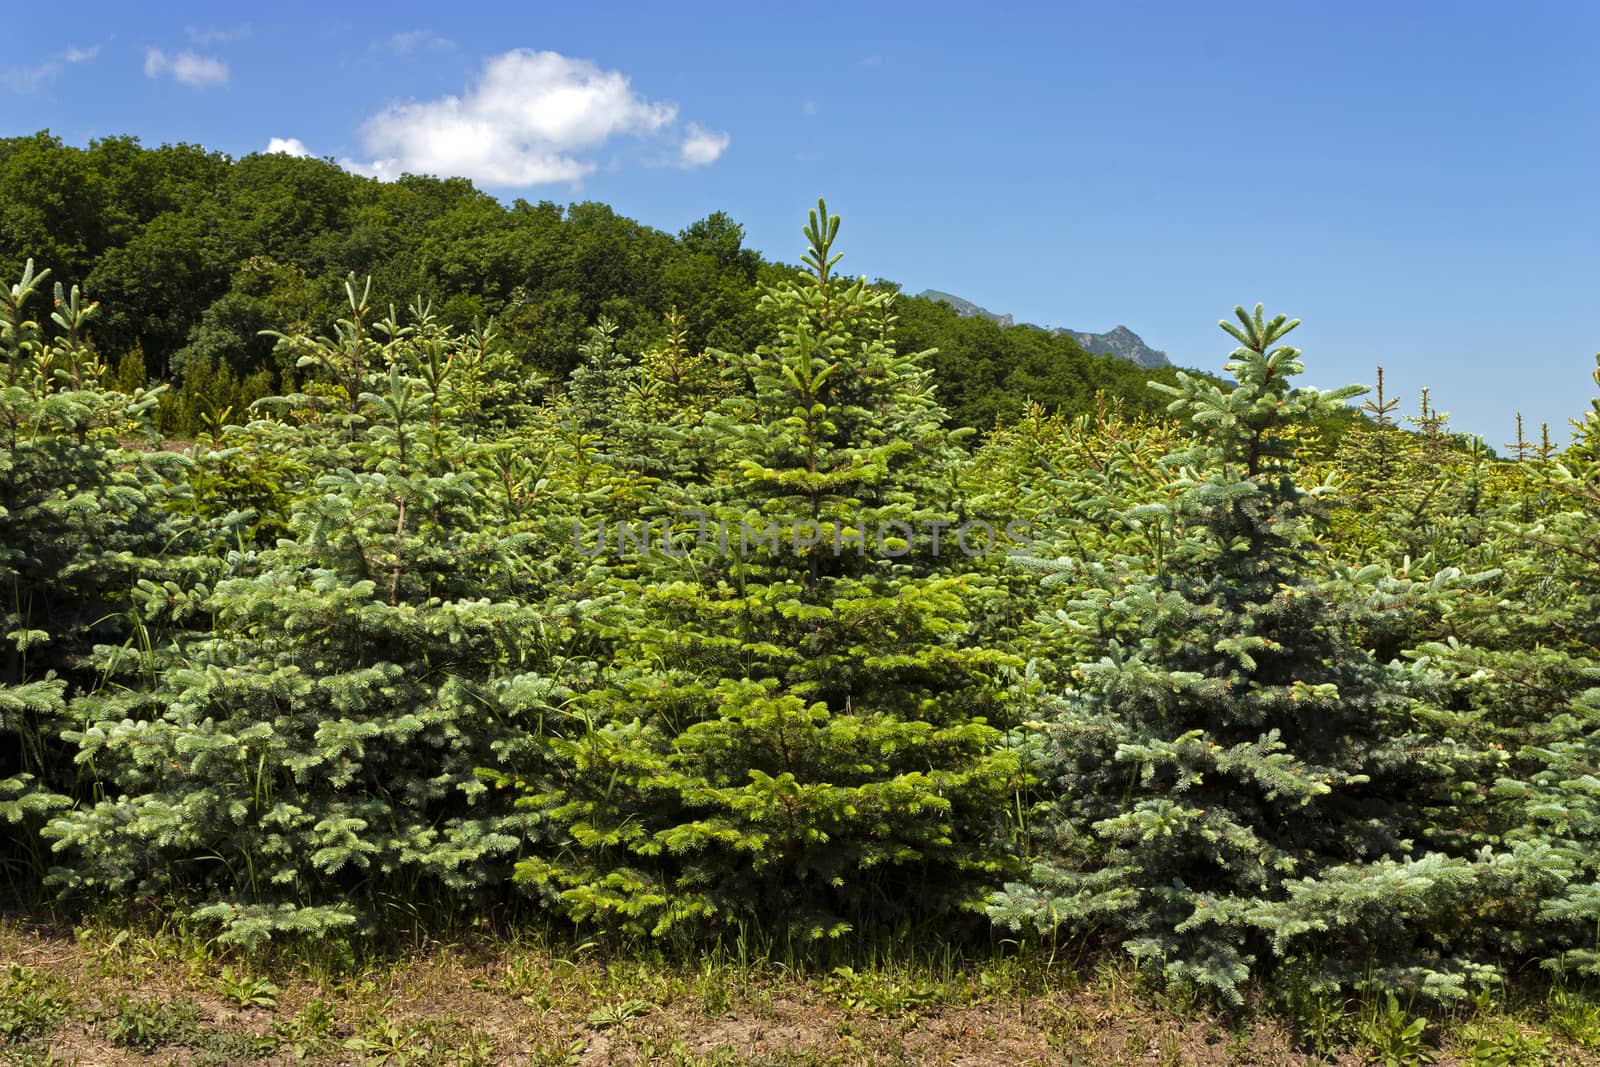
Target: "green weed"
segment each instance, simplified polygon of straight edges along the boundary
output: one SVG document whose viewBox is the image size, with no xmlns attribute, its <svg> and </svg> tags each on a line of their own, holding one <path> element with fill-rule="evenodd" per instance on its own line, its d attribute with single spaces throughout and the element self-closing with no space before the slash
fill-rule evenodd
<svg viewBox="0 0 1600 1067">
<path fill-rule="evenodd" d="M 1428 1023 L 1425 1018 L 1411 1016 L 1393 993 L 1389 993 L 1382 1005 L 1370 1005 L 1357 1027 L 1357 1033 L 1383 1067 L 1411 1067 L 1434 1062 L 1435 1057 L 1426 1046 L 1425 1040 Z"/>
<path fill-rule="evenodd" d="M 53 1030 L 66 1015 L 68 1007 L 55 985 L 42 978 L 35 969 L 12 964 L 5 982 L 0 988 L 0 1035 L 13 1042 L 21 1042 Z"/>
</svg>

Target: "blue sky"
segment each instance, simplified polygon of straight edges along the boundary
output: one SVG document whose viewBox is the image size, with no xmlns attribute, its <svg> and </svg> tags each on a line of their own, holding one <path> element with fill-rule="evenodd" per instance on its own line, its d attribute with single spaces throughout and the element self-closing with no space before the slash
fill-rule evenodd
<svg viewBox="0 0 1600 1067">
<path fill-rule="evenodd" d="M 164 5 L 157 15 L 97 4 L 74 5 L 72 18 L 28 19 L 0 62 L 4 136 L 48 128 L 72 144 L 119 133 L 246 154 L 279 139 L 381 175 L 400 169 L 458 169 L 504 199 L 598 200 L 669 232 L 720 209 L 745 224 L 748 245 L 792 263 L 804 249 L 798 230 L 819 194 L 843 217 L 844 269 L 959 294 L 1022 321 L 1102 331 L 1122 322 L 1181 364 L 1218 369 L 1231 345 L 1214 323 L 1240 302 L 1299 316 L 1310 384 L 1371 383 L 1378 362 L 1411 410 L 1424 384 L 1455 426 L 1500 445 L 1512 438 L 1514 413 L 1559 429 L 1588 408 L 1600 323 L 1600 5 L 1554 2 L 1534 4 L 1098 4 L 1075 6 L 818 5 L 808 17 L 751 17 L 743 5 L 476 5 L 286 6 L 234 16 L 225 5 Z"/>
</svg>

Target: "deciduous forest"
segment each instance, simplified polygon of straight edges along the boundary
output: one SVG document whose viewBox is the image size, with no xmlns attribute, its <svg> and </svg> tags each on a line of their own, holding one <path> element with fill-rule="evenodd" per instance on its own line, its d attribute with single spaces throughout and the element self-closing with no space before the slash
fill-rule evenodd
<svg viewBox="0 0 1600 1067">
<path fill-rule="evenodd" d="M 78 150 L 44 134 L 0 142 L 0 351 L 0 891 L 11 902 L 6 951 L 24 957 L 30 923 L 69 923 L 127 967 L 127 939 L 228 961 L 221 998 L 266 1016 L 294 982 L 333 981 L 402 946 L 523 936 L 609 982 L 600 1007 L 533 1037 L 485 1031 L 459 1040 L 387 1017 L 334 1021 L 337 992 L 204 1062 L 331 1056 L 353 1062 L 580 1062 L 585 1053 L 665 1060 L 642 1023 L 692 993 L 718 1019 L 734 986 L 781 964 L 863 1027 L 843 1057 L 760 1062 L 866 1062 L 891 1056 L 872 1026 L 999 997 L 1049 1019 L 1050 990 L 1082 981 L 1189 1018 L 1273 1020 L 1285 1056 L 1510 1063 L 1579 1061 L 1600 1043 L 1600 554 L 1600 386 L 1568 446 L 1531 431 L 1495 451 L 1454 433 L 1427 395 L 1409 411 L 1382 388 L 1304 389 L 1292 318 L 1261 306 L 1224 309 L 1214 366 L 1150 371 L 1025 326 L 1004 328 L 850 273 L 849 228 L 820 201 L 797 229 L 797 265 L 764 261 L 720 212 L 669 236 L 594 204 L 501 203 L 461 180 L 359 178 L 316 160 L 102 140 Z M 73 1008 L 69 983 L 19 962 L 0 981 L 0 1052 L 37 1053 Z M 195 1010 L 124 1000 L 85 1016 L 124 1049 L 202 1048 Z M 543 983 L 485 970 L 484 987 L 552 1009 L 553 962 Z M 1062 1023 L 1041 1055 L 1143 1056 L 1082 1042 Z"/>
</svg>

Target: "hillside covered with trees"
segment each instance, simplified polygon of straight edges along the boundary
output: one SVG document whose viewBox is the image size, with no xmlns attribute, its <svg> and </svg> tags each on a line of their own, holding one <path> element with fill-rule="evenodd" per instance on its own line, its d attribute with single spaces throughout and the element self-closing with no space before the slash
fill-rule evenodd
<svg viewBox="0 0 1600 1067">
<path fill-rule="evenodd" d="M 157 416 L 167 434 L 190 437 L 218 410 L 242 411 L 250 402 L 294 387 L 294 366 L 278 359 L 263 329 L 325 333 L 344 310 L 344 280 L 351 272 L 370 281 L 374 307 L 406 306 L 421 295 L 443 323 L 462 331 L 493 316 L 506 348 L 521 365 L 559 382 L 573 369 L 585 331 L 603 315 L 617 325 L 619 346 L 636 353 L 665 338 L 665 312 L 677 311 L 688 347 L 745 351 L 761 341 L 770 327 L 757 307 L 760 287 L 787 276 L 787 268 L 743 247 L 739 223 L 719 211 L 670 235 L 620 216 L 603 204 L 502 203 L 463 180 L 408 176 L 386 183 L 350 174 L 330 162 L 275 153 L 236 159 L 187 144 L 145 148 L 132 138 L 105 138 L 78 149 L 45 132 L 0 140 L 0 180 L 10 192 L 0 210 L 0 277 L 18 277 L 27 258 L 74 282 L 106 309 L 93 334 L 96 351 L 130 386 L 150 378 L 175 385 Z M 1088 410 L 1101 390 L 1137 411 L 1157 411 L 1143 384 L 1152 374 L 1119 360 L 1092 356 L 1069 338 L 960 318 L 943 303 L 907 297 L 900 303 L 902 352 L 932 349 L 940 399 L 954 424 L 986 427 L 1017 416 L 1028 398 L 1075 415 Z"/>
</svg>

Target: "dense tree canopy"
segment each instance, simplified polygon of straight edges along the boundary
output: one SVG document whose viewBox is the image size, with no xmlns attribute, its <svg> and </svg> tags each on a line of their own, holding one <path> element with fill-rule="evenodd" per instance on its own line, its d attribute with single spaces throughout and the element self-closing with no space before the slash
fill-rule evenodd
<svg viewBox="0 0 1600 1067">
<path fill-rule="evenodd" d="M 406 306 L 419 295 L 430 301 L 442 321 L 462 329 L 494 316 L 506 345 L 526 366 L 559 379 L 573 370 L 585 332 L 602 314 L 618 325 L 620 344 L 636 352 L 662 340 L 665 313 L 678 312 L 691 350 L 750 351 L 765 338 L 769 324 L 759 305 L 761 287 L 785 277 L 784 269 L 743 246 L 743 227 L 722 211 L 693 222 L 675 236 L 635 222 L 598 203 L 501 203 L 464 180 L 409 176 L 386 183 L 349 174 L 329 161 L 262 153 L 235 160 L 188 145 L 146 149 L 129 137 L 102 139 L 80 149 L 45 133 L 0 140 L 0 177 L 9 193 L 0 212 L 0 270 L 14 278 L 28 258 L 77 283 L 107 307 L 92 335 L 101 355 L 113 368 L 135 350 L 152 378 L 177 386 L 156 419 L 163 431 L 188 438 L 205 427 L 204 413 L 228 407 L 236 411 L 282 387 L 284 372 L 258 331 L 291 327 L 325 333 L 340 313 L 343 279 L 352 272 L 372 279 L 375 307 Z M 1171 382 L 1172 370 L 1147 371 L 1121 360 L 1088 354 L 1068 337 L 959 317 L 945 304 L 902 297 L 897 347 L 903 352 L 931 350 L 939 397 L 952 424 L 986 428 L 1015 418 L 1029 399 L 1074 414 L 1089 410 L 1101 390 L 1135 409 L 1154 412 L 1159 406 L 1143 386 L 1151 377 Z"/>
</svg>

